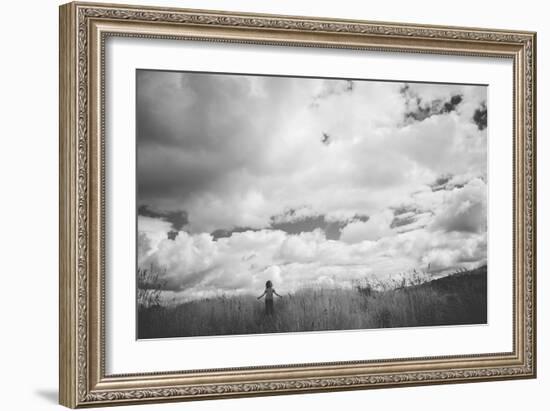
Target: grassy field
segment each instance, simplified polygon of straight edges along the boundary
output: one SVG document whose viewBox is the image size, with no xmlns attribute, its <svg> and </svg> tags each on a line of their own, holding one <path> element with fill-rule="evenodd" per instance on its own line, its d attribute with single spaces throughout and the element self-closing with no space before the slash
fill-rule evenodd
<svg viewBox="0 0 550 411">
<path fill-rule="evenodd" d="M 487 319 L 487 271 L 485 266 L 475 270 L 458 273 L 449 276 L 415 285 L 403 285 L 397 288 L 375 286 L 365 281 L 352 289 L 305 289 L 275 300 L 275 316 L 264 315 L 264 303 L 253 296 L 225 297 L 193 301 L 170 307 L 158 306 L 138 309 L 138 339 L 155 338 L 287 332 L 363 329 L 401 327 L 472 324 L 484 324 Z"/>
</svg>

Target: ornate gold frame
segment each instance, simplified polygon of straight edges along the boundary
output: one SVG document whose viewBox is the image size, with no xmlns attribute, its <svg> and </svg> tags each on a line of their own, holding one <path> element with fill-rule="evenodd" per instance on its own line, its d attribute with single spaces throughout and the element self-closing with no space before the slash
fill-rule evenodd
<svg viewBox="0 0 550 411">
<path fill-rule="evenodd" d="M 69 407 L 95 406 L 175 400 L 191 400 L 260 395 L 479 381 L 518 378 L 534 378 L 536 374 L 535 285 L 536 257 L 536 190 L 535 101 L 536 33 L 526 32 L 325 19 L 314 18 L 83 3 L 69 3 L 60 8 L 60 403 Z M 265 45 L 291 45 L 423 53 L 501 57 L 514 60 L 514 120 L 514 348 L 512 352 L 480 355 L 314 364 L 132 375 L 105 375 L 103 298 L 104 290 L 104 213 L 103 86 L 104 41 L 109 36 L 122 36 L 250 43 Z"/>
</svg>

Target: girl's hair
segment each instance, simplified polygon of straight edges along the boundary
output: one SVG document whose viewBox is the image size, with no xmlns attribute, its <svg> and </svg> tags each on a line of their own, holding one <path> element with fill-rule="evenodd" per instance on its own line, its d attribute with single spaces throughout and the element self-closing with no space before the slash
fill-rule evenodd
<svg viewBox="0 0 550 411">
<path fill-rule="evenodd" d="M 266 283 L 266 288 L 270 288 L 272 287 L 272 283 L 269 279 Z"/>
</svg>

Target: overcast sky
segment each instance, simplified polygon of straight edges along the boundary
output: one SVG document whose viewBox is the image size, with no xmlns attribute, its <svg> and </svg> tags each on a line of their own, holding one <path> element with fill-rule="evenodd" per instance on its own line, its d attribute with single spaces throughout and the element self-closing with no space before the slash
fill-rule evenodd
<svg viewBox="0 0 550 411">
<path fill-rule="evenodd" d="M 271 279 L 279 292 L 289 292 L 304 286 L 348 286 L 356 279 L 372 276 L 383 277 L 419 270 L 438 274 L 461 267 L 470 268 L 486 263 L 487 127 L 486 86 L 476 86 L 227 75 L 138 70 L 137 79 L 138 266 L 153 265 L 165 270 L 164 278 L 167 294 L 186 299 L 229 293 L 261 292 L 266 279 Z"/>
</svg>

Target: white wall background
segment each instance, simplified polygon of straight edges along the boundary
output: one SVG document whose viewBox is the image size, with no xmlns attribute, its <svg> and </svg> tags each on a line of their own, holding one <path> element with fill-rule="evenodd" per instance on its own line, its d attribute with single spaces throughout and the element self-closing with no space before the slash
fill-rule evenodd
<svg viewBox="0 0 550 411">
<path fill-rule="evenodd" d="M 0 395 L 0 408 L 7 410 L 35 410 L 62 409 L 57 404 L 58 296 L 57 287 L 58 241 L 57 226 L 58 176 L 57 131 L 58 0 L 30 0 L 23 2 L 7 2 L 2 5 L 0 83 L 0 179 L 2 198 L 0 202 Z M 550 127 L 546 113 L 550 108 L 548 73 L 550 69 L 550 34 L 544 2 L 534 0 L 489 2 L 463 0 L 459 2 L 390 0 L 377 2 L 284 0 L 225 0 L 142 1 L 132 0 L 133 3 L 197 8 L 364 19 L 372 20 L 534 30 L 538 32 L 538 130 L 539 184 L 538 203 L 539 257 L 538 261 L 539 317 L 539 378 L 534 380 L 484 383 L 241 399 L 128 407 L 124 409 L 195 410 L 310 409 L 366 409 L 453 410 L 489 408 L 503 410 L 527 408 L 531 410 L 546 410 L 550 385 L 550 358 L 548 317 L 550 313 L 550 281 L 548 277 L 550 258 L 546 252 L 550 238 L 544 227 L 550 227 L 550 190 L 544 179 L 550 177 L 550 163 L 544 156 L 550 154 L 550 144 L 545 137 L 550 133 Z"/>
</svg>

